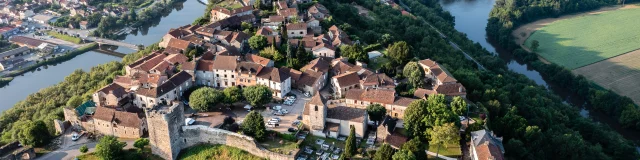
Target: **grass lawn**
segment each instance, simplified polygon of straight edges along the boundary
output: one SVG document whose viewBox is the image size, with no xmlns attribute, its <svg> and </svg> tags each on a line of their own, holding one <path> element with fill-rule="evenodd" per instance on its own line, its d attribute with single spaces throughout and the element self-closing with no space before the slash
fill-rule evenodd
<svg viewBox="0 0 640 160">
<path fill-rule="evenodd" d="M 640 48 L 640 31 L 638 28 L 640 21 L 631 19 L 637 19 L 640 15 L 640 8 L 634 9 L 625 9 L 605 12 L 598 14 L 589 15 L 558 21 L 548 25 L 536 31 L 526 40 L 525 45 L 530 48 L 533 40 L 539 41 L 539 46 L 536 52 L 541 56 L 547 60 L 565 67 L 569 69 L 574 69 L 616 56 L 635 50 Z"/>
<path fill-rule="evenodd" d="M 82 39 L 77 37 L 73 37 L 68 35 L 58 33 L 54 31 L 50 31 L 49 30 L 48 35 L 55 37 L 55 38 L 63 40 L 77 44 L 80 44 L 82 41 Z"/>
<path fill-rule="evenodd" d="M 438 153 L 438 146 L 440 146 L 439 149 L 439 154 L 445 156 L 454 158 L 458 157 L 462 155 L 460 145 L 456 144 L 450 144 L 449 147 L 445 147 L 445 145 L 430 145 L 428 150 L 435 153 Z"/>
<path fill-rule="evenodd" d="M 389 59 L 381 56 L 370 60 L 370 65 L 369 67 L 374 70 L 377 70 L 381 68 L 383 64 L 389 63 L 390 61 Z"/>
<path fill-rule="evenodd" d="M 178 158 L 179 159 L 189 160 L 194 159 L 215 159 L 236 160 L 263 160 L 264 158 L 259 157 L 252 155 L 246 151 L 233 147 L 222 145 L 202 144 L 204 145 L 199 145 L 187 148 L 182 150 Z"/>
<path fill-rule="evenodd" d="M 274 139 L 267 138 L 267 141 L 261 143 L 262 146 L 270 151 L 277 153 L 284 154 L 288 155 L 289 154 L 297 148 L 297 143 L 292 141 L 285 140 L 281 139 L 283 138 L 277 137 Z M 280 141 L 284 142 L 282 143 L 284 144 L 280 144 Z"/>
<path fill-rule="evenodd" d="M 141 156 L 137 153 L 137 149 L 133 149 L 125 150 L 124 153 L 124 159 L 137 159 L 156 160 L 165 160 L 157 155 L 151 154 L 151 150 L 148 146 L 144 149 L 144 153 L 142 156 L 144 157 L 138 157 Z M 80 160 L 100 160 L 102 159 L 96 156 L 94 151 L 90 153 L 87 153 L 76 157 Z"/>
<path fill-rule="evenodd" d="M 234 1 L 228 0 L 224 0 L 226 1 L 223 1 L 215 5 L 217 6 L 231 10 L 243 7 L 240 3 Z"/>
</svg>

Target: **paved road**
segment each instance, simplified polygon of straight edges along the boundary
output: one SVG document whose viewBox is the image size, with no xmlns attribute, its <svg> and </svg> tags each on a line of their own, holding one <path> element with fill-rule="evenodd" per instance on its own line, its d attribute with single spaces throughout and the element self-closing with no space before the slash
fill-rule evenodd
<svg viewBox="0 0 640 160">
<path fill-rule="evenodd" d="M 429 23 L 423 19 L 422 21 L 428 25 L 437 32 L 438 32 L 441 37 L 442 38 L 447 41 L 448 41 L 451 46 L 456 49 L 462 52 L 467 59 L 472 61 L 477 64 L 478 68 L 482 70 L 486 70 L 486 68 L 478 62 L 466 52 L 459 47 L 455 42 L 451 41 L 441 32 L 436 28 Z M 411 12 L 411 9 L 402 2 L 402 0 L 399 0 L 400 5 L 404 8 L 409 12 Z"/>
<path fill-rule="evenodd" d="M 424 151 L 429 155 L 434 156 L 438 155 L 437 156 L 437 157 L 445 160 L 457 160 L 459 159 L 444 156 L 442 155 L 436 154 L 438 153 L 431 152 L 427 150 Z"/>
<path fill-rule="evenodd" d="M 84 144 L 77 144 L 65 148 L 59 149 L 44 155 L 35 159 L 40 160 L 54 160 L 52 159 L 61 160 L 71 160 L 78 156 L 82 154 L 79 150 L 79 148 Z M 96 151 L 95 150 L 95 148 L 97 144 L 97 142 L 88 142 L 90 143 L 85 143 L 89 149 L 88 153 Z M 125 146 L 125 149 L 133 148 L 133 144 L 136 140 L 127 140 L 123 141 L 126 142 L 128 146 Z"/>
</svg>

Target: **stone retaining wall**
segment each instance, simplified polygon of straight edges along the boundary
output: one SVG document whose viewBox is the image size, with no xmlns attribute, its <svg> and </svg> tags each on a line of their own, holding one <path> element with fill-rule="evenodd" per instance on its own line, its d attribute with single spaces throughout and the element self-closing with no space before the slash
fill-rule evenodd
<svg viewBox="0 0 640 160">
<path fill-rule="evenodd" d="M 299 151 L 299 149 L 295 150 L 292 155 L 286 155 L 272 152 L 258 145 L 252 137 L 247 136 L 232 132 L 220 129 L 212 128 L 205 126 L 197 125 L 192 126 L 182 126 L 182 132 L 183 144 L 181 149 L 187 148 L 195 145 L 207 143 L 210 144 L 221 144 L 229 146 L 238 148 L 246 151 L 252 154 L 260 157 L 267 158 L 273 160 L 294 160 L 295 156 Z"/>
</svg>

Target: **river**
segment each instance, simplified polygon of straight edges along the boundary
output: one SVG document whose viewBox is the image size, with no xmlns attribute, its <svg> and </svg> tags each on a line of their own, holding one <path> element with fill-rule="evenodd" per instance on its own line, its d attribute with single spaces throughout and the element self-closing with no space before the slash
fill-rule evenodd
<svg viewBox="0 0 640 160">
<path fill-rule="evenodd" d="M 487 39 L 485 30 L 490 12 L 496 0 L 441 0 L 440 3 L 444 9 L 450 12 L 455 18 L 455 29 L 466 34 L 468 38 L 478 43 L 492 53 L 496 54 L 507 63 L 507 67 L 513 71 L 524 75 L 535 82 L 539 85 L 544 86 L 564 99 L 566 103 L 580 109 L 580 115 L 590 118 L 597 122 L 603 123 L 608 125 L 622 135 L 627 139 L 635 141 L 637 145 L 640 140 L 640 132 L 624 129 L 618 124 L 616 120 L 600 112 L 589 112 L 588 108 L 584 100 L 571 95 L 569 92 L 548 81 L 538 72 L 534 70 L 527 65 L 514 59 L 510 52 L 503 49 L 494 43 Z"/>
<path fill-rule="evenodd" d="M 41 71 L 36 71 L 28 72 L 21 76 L 18 76 L 11 82 L 7 86 L 0 88 L 0 112 L 4 111 L 12 107 L 16 103 L 24 99 L 30 94 L 34 93 L 41 89 L 54 85 L 64 80 L 65 77 L 77 69 L 82 69 L 88 72 L 91 67 L 112 61 L 121 59 L 117 57 L 107 55 L 93 51 L 89 51 L 74 58 L 56 65 L 41 67 Z M 171 11 L 164 12 L 163 16 L 145 24 L 137 30 L 123 37 L 122 41 L 133 44 L 138 44 L 149 45 L 160 41 L 163 35 L 167 33 L 170 28 L 176 28 L 183 25 L 190 24 L 196 19 L 204 14 L 206 6 L 195 0 L 186 0 L 188 1 L 176 3 Z M 127 48 L 119 48 L 114 50 L 121 53 L 130 53 L 134 51 Z"/>
</svg>

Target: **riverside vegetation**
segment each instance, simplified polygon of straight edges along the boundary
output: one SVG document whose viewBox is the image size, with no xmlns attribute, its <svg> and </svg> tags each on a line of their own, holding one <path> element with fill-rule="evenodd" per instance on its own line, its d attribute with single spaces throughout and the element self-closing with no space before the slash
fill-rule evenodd
<svg viewBox="0 0 640 160">
<path fill-rule="evenodd" d="M 514 56 L 528 64 L 558 86 L 563 86 L 563 88 L 570 91 L 579 97 L 585 99 L 594 110 L 605 113 L 618 121 L 624 128 L 635 130 L 640 130 L 640 111 L 638 107 L 630 98 L 621 96 L 609 90 L 606 90 L 599 86 L 591 82 L 582 76 L 572 74 L 570 70 L 556 64 L 545 64 L 538 59 L 536 54 L 517 48 L 517 44 L 513 40 L 512 31 L 521 25 L 541 19 L 597 9 L 604 6 L 608 6 L 620 4 L 619 0 L 570 0 L 566 1 L 554 0 L 546 0 L 539 3 L 531 1 L 498 0 L 491 13 L 486 29 L 488 36 L 492 39 L 496 40 L 499 45 L 513 51 Z M 626 3 L 630 3 L 637 2 L 637 0 L 627 0 Z"/>
</svg>

